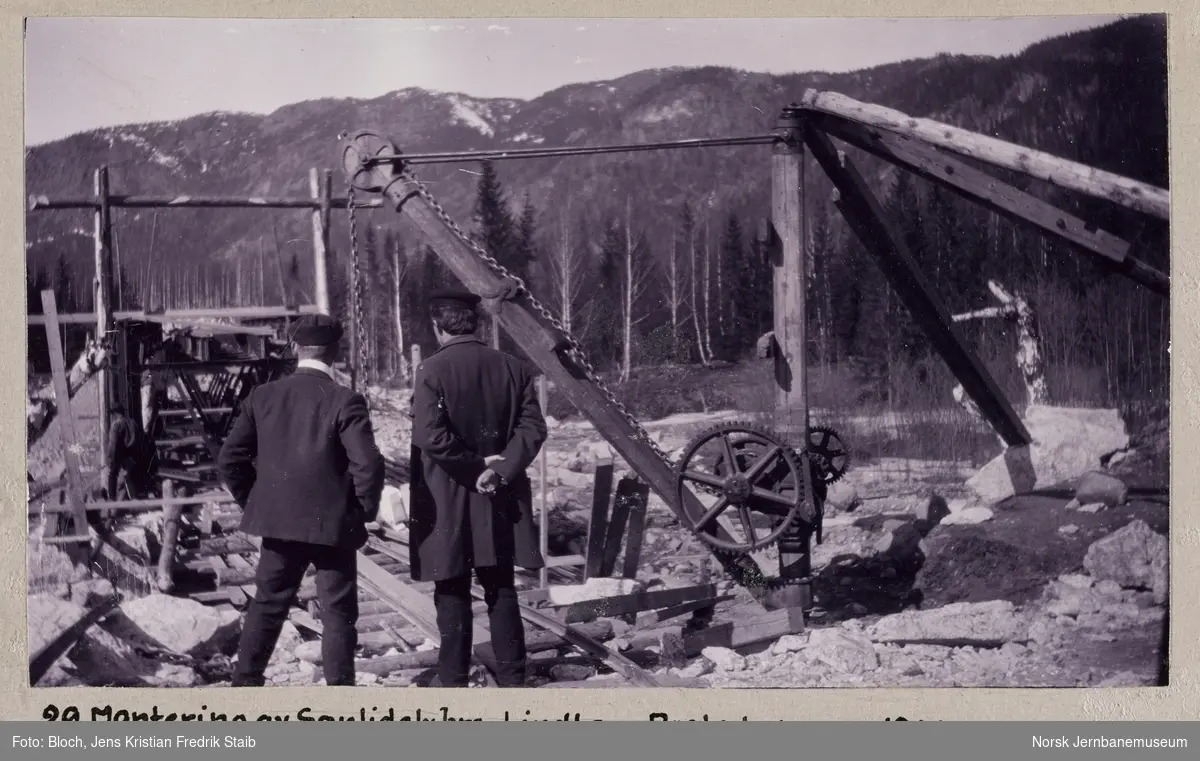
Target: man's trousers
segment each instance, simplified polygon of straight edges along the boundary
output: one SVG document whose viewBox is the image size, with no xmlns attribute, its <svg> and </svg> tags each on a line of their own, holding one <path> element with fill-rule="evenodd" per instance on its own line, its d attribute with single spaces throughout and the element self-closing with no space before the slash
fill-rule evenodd
<svg viewBox="0 0 1200 761">
<path fill-rule="evenodd" d="M 358 617 L 356 550 L 307 543 L 264 538 L 256 573 L 256 592 L 245 618 L 232 686 L 263 686 L 264 674 L 291 606 L 297 594 L 309 565 L 315 566 L 317 591 L 322 613 L 322 665 L 327 685 L 351 686 L 355 684 L 354 657 L 357 641 L 356 625 Z"/>
<path fill-rule="evenodd" d="M 500 687 L 524 687 L 526 666 L 526 646 L 514 580 L 515 568 L 511 566 L 476 567 L 475 573 L 483 590 L 488 612 L 492 647 L 496 662 L 496 679 Z M 439 679 L 443 687 L 468 687 L 471 654 L 474 644 L 471 587 L 471 576 L 466 574 L 455 578 L 435 582 L 435 601 L 441 645 L 439 653 Z"/>
</svg>

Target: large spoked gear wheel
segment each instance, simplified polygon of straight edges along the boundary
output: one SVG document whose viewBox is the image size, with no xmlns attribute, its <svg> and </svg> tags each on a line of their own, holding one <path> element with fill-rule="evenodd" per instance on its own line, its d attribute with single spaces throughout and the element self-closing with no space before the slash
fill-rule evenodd
<svg viewBox="0 0 1200 761">
<path fill-rule="evenodd" d="M 850 462 L 850 451 L 834 428 L 823 426 L 816 426 L 809 429 L 809 440 L 807 446 L 807 451 L 815 466 L 815 471 L 820 473 L 826 485 L 839 481 L 847 472 Z"/>
<path fill-rule="evenodd" d="M 798 519 L 811 520 L 813 516 L 805 516 L 804 482 L 799 458 L 782 437 L 771 431 L 749 423 L 736 422 L 716 425 L 696 437 L 685 449 L 676 467 L 676 497 L 690 528 L 701 540 L 717 551 L 734 554 L 745 554 L 773 544 Z M 731 508 L 737 513 L 737 521 L 722 520 Z M 707 503 L 699 497 L 705 494 L 715 498 Z"/>
</svg>

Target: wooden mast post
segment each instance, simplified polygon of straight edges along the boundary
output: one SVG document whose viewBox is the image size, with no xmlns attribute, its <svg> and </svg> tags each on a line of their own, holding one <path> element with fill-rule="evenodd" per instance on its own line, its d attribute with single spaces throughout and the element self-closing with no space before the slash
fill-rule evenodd
<svg viewBox="0 0 1200 761">
<path fill-rule="evenodd" d="M 322 178 L 317 168 L 312 168 L 310 172 L 310 188 L 311 196 L 317 204 L 312 213 L 313 242 L 314 252 L 314 281 L 315 301 L 319 314 L 330 315 L 330 309 L 327 278 L 330 235 L 330 221 L 332 172 L 326 171 Z"/>
<path fill-rule="evenodd" d="M 806 443 L 808 434 L 806 287 L 806 262 L 803 231 L 803 181 L 804 147 L 801 111 L 793 104 L 783 110 L 776 128 L 777 138 L 771 159 L 772 225 L 774 232 L 771 242 L 773 281 L 775 408 L 776 427 L 798 451 Z M 811 607 L 811 541 L 813 526 L 797 521 L 779 540 L 780 586 L 770 595 L 773 606 L 788 609 L 791 626 L 798 632 L 804 629 L 804 611 Z M 801 450 L 801 472 L 807 476 L 809 472 L 806 455 Z M 812 486 L 806 477 L 805 500 L 813 500 Z"/>
<path fill-rule="evenodd" d="M 96 207 L 94 218 L 95 265 L 96 280 L 94 290 L 96 329 L 96 341 L 107 342 L 114 334 L 114 320 L 112 298 L 113 271 L 112 266 L 110 191 L 108 169 L 106 165 L 95 171 L 94 184 Z M 101 443 L 106 439 L 110 425 L 113 379 L 110 367 L 107 363 L 98 373 L 99 402 L 99 418 L 98 423 Z M 103 470 L 114 465 L 107 461 L 108 455 L 106 448 L 102 444 L 100 452 L 100 463 Z"/>
</svg>

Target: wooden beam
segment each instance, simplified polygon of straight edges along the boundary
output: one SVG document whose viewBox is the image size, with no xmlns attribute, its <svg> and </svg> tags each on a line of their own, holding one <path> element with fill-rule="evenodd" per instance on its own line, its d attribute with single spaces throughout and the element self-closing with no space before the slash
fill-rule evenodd
<svg viewBox="0 0 1200 761">
<path fill-rule="evenodd" d="M 982 413 L 1009 447 L 1030 443 L 1030 435 L 983 364 L 969 348 L 946 308 L 915 263 L 901 240 L 891 230 L 878 202 L 850 160 L 836 150 L 828 137 L 811 124 L 805 127 L 805 138 L 814 156 L 833 182 L 840 195 L 835 203 L 865 248 L 875 260 L 892 286 Z"/>
<path fill-rule="evenodd" d="M 584 578 L 589 579 L 601 575 L 611 504 L 611 496 L 614 468 L 612 460 L 605 460 L 597 464 L 594 476 L 593 503 L 589 520 L 584 572 Z"/>
<path fill-rule="evenodd" d="M 886 161 L 954 191 L 959 195 L 1019 223 L 1028 224 L 1110 264 L 1118 271 L 1160 295 L 1169 295 L 1169 275 L 1129 255 L 1130 243 L 1116 236 L 1091 227 L 1088 223 L 1061 210 L 1049 203 L 1016 188 L 914 139 L 857 124 L 838 117 L 821 114 L 809 117 L 813 123 L 831 135 Z"/>
<path fill-rule="evenodd" d="M 619 406 L 613 403 L 573 354 L 565 350 L 569 345 L 561 333 L 538 317 L 526 293 L 521 292 L 506 300 L 486 299 L 484 308 L 497 314 L 507 334 L 546 375 L 548 379 L 595 427 L 629 465 L 682 520 L 687 518 L 682 506 L 676 504 L 676 477 L 671 465 L 663 460 L 629 420 Z M 374 167 L 367 178 L 374 187 L 381 188 L 391 207 L 406 214 L 417 226 L 449 269 L 467 289 L 476 294 L 489 296 L 503 292 L 504 282 L 433 206 L 423 195 L 410 195 L 410 183 L 399 182 L 393 167 L 385 164 Z M 766 578 L 752 558 L 722 556 L 718 559 L 730 577 L 757 595 L 764 594 Z M 685 490 L 691 513 L 702 514 L 705 508 L 696 496 Z M 349 164 L 347 171 L 351 177 L 359 168 Z M 365 148 L 362 135 L 353 145 Z M 727 540 L 728 532 L 721 530 Z"/>
<path fill-rule="evenodd" d="M 109 196 L 109 207 L 114 208 L 251 208 L 278 209 L 320 209 L 320 203 L 312 198 L 294 197 L 267 197 L 186 195 L 166 196 L 138 195 L 114 195 Z M 93 198 L 71 198 L 53 199 L 43 194 L 28 196 L 27 207 L 29 211 L 63 210 L 70 209 L 96 209 L 99 203 Z M 379 199 L 364 200 L 356 199 L 355 208 L 382 208 L 383 202 Z M 348 208 L 348 197 L 330 198 L 330 208 L 344 209 Z"/>
<path fill-rule="evenodd" d="M 635 579 L 640 565 L 641 553 L 644 542 L 649 493 L 649 486 L 639 480 L 634 483 L 633 491 L 630 498 L 632 500 L 623 566 L 622 576 L 627 579 Z"/>
<path fill-rule="evenodd" d="M 314 286 L 317 310 L 322 314 L 329 315 L 330 309 L 327 275 L 330 245 L 330 218 L 331 173 L 327 171 L 322 178 L 316 168 L 310 170 L 310 191 L 312 198 L 312 227 L 314 258 Z"/>
<path fill-rule="evenodd" d="M 783 110 L 776 127 L 777 139 L 771 159 L 772 208 L 769 249 L 773 266 L 773 357 L 776 381 L 775 426 L 789 441 L 807 444 L 809 423 L 807 365 L 808 335 L 807 312 L 807 272 L 804 138 L 799 109 L 793 105 Z M 804 582 L 810 573 L 811 528 L 806 524 L 816 512 L 811 488 L 804 488 L 806 509 L 802 517 L 805 523 L 796 522 L 779 542 L 779 571 L 781 580 L 789 581 L 771 592 L 770 605 L 788 608 L 799 629 L 803 629 L 804 611 L 811 607 L 811 588 Z"/>
<path fill-rule="evenodd" d="M 164 504 L 164 510 L 161 547 L 157 570 L 157 585 L 160 592 L 169 593 L 174 589 L 174 578 L 175 558 L 178 542 L 182 505 Z M 174 498 L 174 482 L 169 479 L 162 479 L 162 494 L 165 501 Z"/>
<path fill-rule="evenodd" d="M 111 336 L 114 326 L 113 310 L 119 306 L 113 302 L 112 233 L 109 199 L 109 177 L 107 165 L 95 171 L 94 183 L 97 205 L 94 215 L 95 277 L 94 303 L 95 307 L 95 335 L 98 340 Z M 112 402 L 113 374 L 108 366 L 100 368 L 98 375 L 99 397 L 99 419 L 102 438 L 107 436 L 111 420 L 110 409 Z M 102 468 L 109 467 L 107 447 L 101 446 L 100 459 Z"/>
<path fill-rule="evenodd" d="M 638 494 L 638 479 L 626 477 L 619 480 L 614 496 L 612 508 L 606 529 L 602 557 L 598 575 L 602 577 L 611 577 L 615 571 L 617 560 L 624 542 L 631 513 L 637 506 Z"/>
<path fill-rule="evenodd" d="M 86 512 L 96 512 L 115 509 L 137 511 L 146 511 L 155 510 L 174 505 L 179 506 L 213 503 L 224 504 L 235 503 L 234 498 L 226 493 L 209 493 L 188 497 L 181 497 L 150 499 L 86 502 L 83 506 Z M 31 504 L 28 514 L 73 512 L 74 508 L 67 505 L 48 505 L 34 509 Z"/>
<path fill-rule="evenodd" d="M 60 442 L 64 458 L 67 487 L 67 505 L 47 506 L 65 508 L 60 511 L 44 510 L 39 512 L 70 512 L 73 517 L 73 537 L 82 542 L 90 540 L 84 503 L 86 494 L 82 477 L 78 431 L 70 397 L 60 330 L 56 322 L 56 300 L 53 290 L 48 289 L 41 292 L 42 308 L 48 319 L 45 328 L 51 365 L 52 379 L 60 424 Z M 107 436 L 107 428 L 101 427 L 101 447 Z"/>
<path fill-rule="evenodd" d="M 837 93 L 807 90 L 801 103 L 806 110 L 833 115 L 916 139 L 949 151 L 1017 172 L 1072 190 L 1166 220 L 1170 219 L 1170 193 L 1164 189 L 1046 153 L 928 119 L 917 119 L 896 110 L 857 101 Z"/>
<path fill-rule="evenodd" d="M 152 312 L 141 310 L 120 310 L 113 313 L 114 321 L 179 322 L 186 322 L 190 319 L 207 318 L 252 319 L 276 319 L 316 313 L 320 310 L 314 305 L 294 306 L 264 306 L 213 308 L 171 310 Z M 98 316 L 93 312 L 61 314 L 58 321 L 62 324 L 95 324 Z M 26 319 L 28 325 L 43 325 L 45 320 L 44 315 L 28 315 Z"/>
<path fill-rule="evenodd" d="M 652 610 L 717 596 L 716 586 L 710 584 L 629 594 L 550 607 L 565 608 L 568 620 L 588 614 L 610 618 Z"/>
<path fill-rule="evenodd" d="M 538 457 L 540 481 L 539 492 L 539 550 L 545 565 L 539 571 L 539 585 L 542 589 L 549 587 L 549 574 L 550 568 L 549 543 L 548 474 L 548 447 L 543 446 Z M 544 417 L 548 415 L 548 389 L 545 374 L 537 376 L 537 387 L 539 406 Z"/>
</svg>

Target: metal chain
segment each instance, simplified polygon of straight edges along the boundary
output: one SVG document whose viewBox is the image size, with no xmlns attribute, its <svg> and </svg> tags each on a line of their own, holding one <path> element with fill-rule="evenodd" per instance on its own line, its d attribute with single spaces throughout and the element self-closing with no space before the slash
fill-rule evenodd
<svg viewBox="0 0 1200 761">
<path fill-rule="evenodd" d="M 403 172 L 407 177 L 410 185 L 433 209 L 441 221 L 495 273 L 501 277 L 512 281 L 531 307 L 565 339 L 569 347 L 568 353 L 585 373 L 588 378 L 623 417 L 633 430 L 636 438 L 644 443 L 666 464 L 673 467 L 673 461 L 670 455 L 661 448 L 605 383 L 591 364 L 579 342 L 553 313 L 535 297 L 523 280 L 510 272 L 497 260 L 463 231 L 418 178 L 407 167 Z"/>
<path fill-rule="evenodd" d="M 349 230 L 351 245 L 352 267 L 352 289 L 354 300 L 354 307 L 352 315 L 354 334 L 358 350 L 356 356 L 350 360 L 354 363 L 355 379 L 361 381 L 362 387 L 366 387 L 365 376 L 368 364 L 368 352 L 366 344 L 365 322 L 363 310 L 363 294 L 359 253 L 357 241 L 357 223 L 354 186 L 351 182 L 348 188 L 347 206 L 349 218 Z"/>
</svg>

